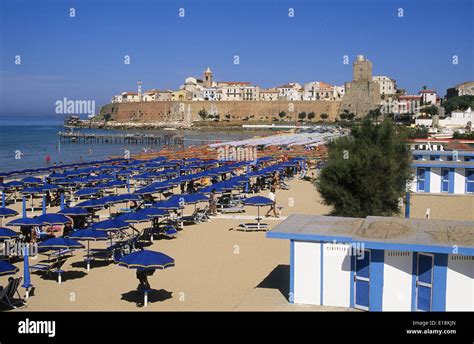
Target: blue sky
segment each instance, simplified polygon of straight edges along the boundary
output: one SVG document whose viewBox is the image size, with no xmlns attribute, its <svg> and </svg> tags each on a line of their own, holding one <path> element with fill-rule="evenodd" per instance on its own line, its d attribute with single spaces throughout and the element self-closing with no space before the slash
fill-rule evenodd
<svg viewBox="0 0 474 344">
<path fill-rule="evenodd" d="M 458 83 L 474 79 L 473 4 L 472 0 L 433 0 L 289 1 L 267 0 L 260 1 L 162 0 L 41 0 L 0 0 L 0 117 L 37 116 L 54 116 L 55 100 L 62 99 L 95 100 L 97 106 L 108 102 L 113 95 L 125 90 L 136 90 L 136 80 L 143 80 L 143 88 L 177 89 L 189 75 L 199 76 L 210 65 L 216 80 L 250 81 L 263 87 L 269 87 L 288 82 L 325 81 L 334 84 L 342 84 L 352 78 L 351 65 L 356 54 L 364 54 L 372 61 L 374 75 L 386 75 L 396 79 L 399 86 L 414 94 L 425 84 L 444 95 L 447 88 Z M 350 56 L 351 64 L 343 65 L 343 55 Z M 123 64 L 125 54 L 131 57 L 131 65 Z M 459 65 L 452 65 L 452 55 L 458 55 Z M 185 8 L 185 18 L 178 17 L 179 8 Z M 75 8 L 76 18 L 69 17 L 69 8 Z M 15 55 L 21 55 L 21 65 L 15 65 Z M 404 18 L 397 17 L 398 8 L 403 8 Z M 288 8 L 294 8 L 294 18 L 288 16 Z M 232 58 L 239 55 L 240 64 L 235 65 Z"/>
</svg>

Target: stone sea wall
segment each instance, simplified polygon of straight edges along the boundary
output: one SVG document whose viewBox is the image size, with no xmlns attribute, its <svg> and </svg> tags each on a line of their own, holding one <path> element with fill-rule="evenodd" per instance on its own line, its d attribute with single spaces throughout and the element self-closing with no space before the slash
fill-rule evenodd
<svg viewBox="0 0 474 344">
<path fill-rule="evenodd" d="M 169 122 L 192 122 L 200 119 L 198 114 L 200 110 L 205 110 L 208 114 L 219 115 L 220 121 L 240 121 L 245 120 L 250 122 L 255 121 L 270 121 L 281 118 L 277 115 L 282 111 L 286 112 L 288 120 L 297 121 L 299 112 L 313 112 L 317 115 L 312 121 L 317 121 L 321 119 L 321 114 L 325 113 L 329 116 L 327 120 L 334 120 L 339 113 L 341 101 L 218 101 L 214 102 L 210 101 L 161 101 L 159 102 L 145 102 L 113 103 L 104 105 L 101 109 L 98 119 L 105 119 L 123 123 L 127 122 L 138 123 Z"/>
</svg>

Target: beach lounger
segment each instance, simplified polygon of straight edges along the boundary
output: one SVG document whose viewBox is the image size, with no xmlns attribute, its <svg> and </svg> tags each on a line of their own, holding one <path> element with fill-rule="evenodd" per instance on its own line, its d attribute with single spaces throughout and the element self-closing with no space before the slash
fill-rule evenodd
<svg viewBox="0 0 474 344">
<path fill-rule="evenodd" d="M 192 215 L 187 216 L 183 216 L 177 220 L 180 222 L 182 222 L 185 224 L 196 224 L 209 221 L 209 217 L 206 209 L 197 208 Z"/>
<path fill-rule="evenodd" d="M 40 263 L 30 266 L 30 270 L 40 272 L 50 277 L 51 277 L 53 273 L 59 274 L 58 275 L 58 283 L 61 283 L 61 274 L 65 271 L 61 270 L 61 268 L 64 264 L 66 262 L 67 258 L 63 258 L 55 261 L 51 263 Z"/>
<path fill-rule="evenodd" d="M 255 223 L 246 223 L 244 224 L 239 224 L 240 229 L 241 228 L 243 228 L 244 231 L 261 230 L 267 230 L 269 225 L 265 223 L 259 223 L 261 224 Z"/>
<path fill-rule="evenodd" d="M 22 276 L 18 278 L 14 278 L 1 290 L 0 291 L 0 303 L 4 304 L 10 307 L 15 309 L 18 308 L 17 304 L 21 302 L 21 306 L 25 306 L 25 304 L 18 291 L 18 289 L 22 280 Z M 19 300 L 18 302 L 14 302 L 14 298 L 15 294 L 17 295 Z"/>
</svg>

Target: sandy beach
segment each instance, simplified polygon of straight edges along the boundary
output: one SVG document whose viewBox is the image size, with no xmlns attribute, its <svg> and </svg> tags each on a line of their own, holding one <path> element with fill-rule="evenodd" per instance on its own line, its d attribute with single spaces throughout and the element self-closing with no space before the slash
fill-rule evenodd
<svg viewBox="0 0 474 344">
<path fill-rule="evenodd" d="M 155 240 L 149 249 L 165 253 L 175 259 L 177 266 L 164 270 L 157 270 L 149 280 L 154 292 L 150 293 L 147 309 L 138 306 L 143 300 L 143 292 L 135 290 L 138 283 L 134 271 L 111 263 L 93 262 L 88 273 L 83 262 L 83 250 L 77 250 L 64 266 L 63 280 L 61 284 L 35 273 L 31 275 L 34 290 L 23 310 L 34 311 L 94 311 L 107 310 L 122 311 L 145 310 L 191 311 L 206 310 L 216 311 L 249 310 L 316 310 L 325 311 L 350 309 L 289 304 L 288 300 L 289 280 L 289 250 L 287 241 L 266 239 L 264 231 L 245 232 L 237 229 L 239 224 L 253 220 L 257 214 L 257 207 L 245 207 L 246 212 L 242 214 L 229 214 L 212 217 L 211 221 L 184 227 L 175 238 Z M 269 218 L 264 220 L 271 228 L 293 213 L 321 215 L 328 214 L 331 209 L 324 205 L 315 187 L 309 182 L 295 178 L 289 182 L 291 190 L 277 190 L 277 204 L 282 207 L 280 219 Z M 427 207 L 431 207 L 431 212 L 437 216 L 445 216 L 439 199 L 444 196 L 433 196 L 415 195 L 412 199 L 412 217 L 423 218 Z M 458 212 L 451 210 L 451 215 L 458 219 L 471 219 L 473 214 L 462 209 Z M 47 257 L 41 254 L 36 258 L 30 258 L 30 266 Z M 91 242 L 91 248 L 107 246 L 105 241 Z M 21 202 L 8 206 L 21 213 Z M 2 276 L 0 280 L 0 285 L 6 285 L 8 276 Z M 18 276 L 22 276 L 23 262 L 15 263 L 20 269 Z M 191 213 L 195 206 L 186 206 L 184 213 Z M 108 216 L 108 209 L 99 212 L 105 220 Z M 459 198 L 459 202 L 466 207 L 472 206 Z M 40 214 L 38 198 L 36 200 L 36 213 Z M 138 229 L 145 228 L 147 224 L 134 225 Z M 52 213 L 58 211 L 57 207 L 47 210 Z M 260 216 L 268 210 L 262 206 Z M 452 198 L 443 198 L 448 202 L 452 202 Z M 24 295 L 25 290 L 20 287 L 20 292 Z"/>
</svg>

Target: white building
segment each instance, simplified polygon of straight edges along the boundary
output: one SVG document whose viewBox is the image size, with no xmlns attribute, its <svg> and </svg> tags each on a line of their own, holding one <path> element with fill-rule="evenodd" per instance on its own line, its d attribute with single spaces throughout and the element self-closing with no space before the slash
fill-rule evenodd
<svg viewBox="0 0 474 344">
<path fill-rule="evenodd" d="M 215 87 L 210 87 L 208 88 L 203 88 L 203 96 L 204 100 L 213 101 L 217 101 L 221 100 L 222 94 L 222 90 L 219 89 Z"/>
<path fill-rule="evenodd" d="M 396 81 L 386 76 L 373 76 L 371 80 L 375 82 L 379 85 L 380 89 L 380 95 L 392 95 L 396 93 Z"/>
<path fill-rule="evenodd" d="M 369 311 L 474 311 L 474 245 L 467 239 L 466 230 L 473 234 L 474 221 L 458 221 L 392 218 L 370 216 L 366 218 L 351 218 L 294 214 L 266 233 L 267 238 L 290 240 L 290 284 L 288 297 L 291 303 L 354 308 Z"/>
<path fill-rule="evenodd" d="M 437 95 L 436 91 L 430 90 L 423 90 L 418 93 L 420 94 L 423 105 L 427 105 L 430 104 L 435 105 L 439 105 L 439 98 Z"/>
<path fill-rule="evenodd" d="M 279 99 L 279 91 L 275 88 L 272 88 L 268 89 L 261 89 L 259 99 L 265 101 L 275 101 Z"/>
<path fill-rule="evenodd" d="M 250 84 L 249 82 L 240 82 L 230 81 L 228 82 L 218 82 L 217 87 L 221 92 L 221 101 L 240 101 L 259 100 L 259 88 Z"/>
<path fill-rule="evenodd" d="M 411 192 L 416 193 L 454 194 L 463 195 L 469 194 L 474 195 L 474 152 L 462 151 L 435 151 L 431 150 L 419 151 L 412 151 L 413 157 L 412 168 L 414 177 L 411 183 L 410 188 Z"/>
<path fill-rule="evenodd" d="M 317 82 L 312 82 L 306 83 L 303 87 L 303 100 L 334 100 L 335 92 L 334 86 L 324 82 L 315 81 Z M 340 91 L 340 89 L 337 90 Z"/>
<path fill-rule="evenodd" d="M 283 85 L 276 87 L 279 92 L 279 97 L 280 99 L 284 99 L 290 101 L 302 100 L 303 98 L 303 90 L 302 86 L 298 83 L 291 83 Z"/>
<path fill-rule="evenodd" d="M 466 128 L 469 124 L 474 125 L 474 113 L 471 108 L 470 108 L 465 111 L 452 111 L 450 117 L 443 118 L 438 120 L 438 126 L 441 128 Z M 425 119 L 421 119 L 417 118 L 414 123 L 418 126 L 422 126 L 433 127 L 433 119 L 429 118 Z"/>
</svg>

